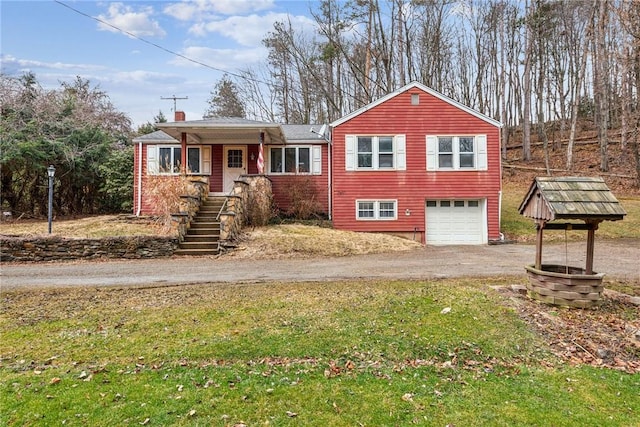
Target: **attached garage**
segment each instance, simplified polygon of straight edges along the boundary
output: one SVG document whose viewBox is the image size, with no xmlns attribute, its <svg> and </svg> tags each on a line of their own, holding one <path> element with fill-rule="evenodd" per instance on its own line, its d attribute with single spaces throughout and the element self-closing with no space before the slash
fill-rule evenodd
<svg viewBox="0 0 640 427">
<path fill-rule="evenodd" d="M 487 243 L 487 238 L 484 200 L 426 200 L 426 243 L 436 245 L 467 244 L 482 244 Z"/>
</svg>

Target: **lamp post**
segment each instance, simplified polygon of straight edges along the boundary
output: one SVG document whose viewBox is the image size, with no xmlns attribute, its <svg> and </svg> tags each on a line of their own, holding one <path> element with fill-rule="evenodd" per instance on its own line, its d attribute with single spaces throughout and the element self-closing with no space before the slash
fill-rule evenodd
<svg viewBox="0 0 640 427">
<path fill-rule="evenodd" d="M 51 234 L 52 232 L 52 221 L 53 199 L 53 181 L 55 172 L 55 168 L 52 164 L 47 168 L 48 178 L 48 233 Z"/>
</svg>

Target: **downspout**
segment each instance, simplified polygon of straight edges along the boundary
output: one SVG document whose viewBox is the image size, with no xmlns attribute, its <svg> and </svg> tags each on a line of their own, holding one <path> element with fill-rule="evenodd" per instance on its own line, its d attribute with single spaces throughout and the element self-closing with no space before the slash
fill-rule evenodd
<svg viewBox="0 0 640 427">
<path fill-rule="evenodd" d="M 137 209 L 136 216 L 140 216 L 141 212 L 142 192 L 142 164 L 143 160 L 142 155 L 142 142 L 139 142 L 138 147 L 138 178 L 137 201 Z"/>
<path fill-rule="evenodd" d="M 331 182 L 332 176 L 332 163 L 331 159 L 332 145 L 332 140 L 331 129 L 329 129 L 329 138 L 327 139 L 328 147 L 328 206 L 329 210 L 328 215 L 329 220 L 332 220 L 332 180 Z"/>
<path fill-rule="evenodd" d="M 502 199 L 502 190 L 499 190 L 498 195 L 498 215 L 499 227 L 499 231 L 500 241 L 504 241 L 506 239 L 505 238 L 504 234 L 500 231 L 501 229 L 501 219 Z"/>
</svg>

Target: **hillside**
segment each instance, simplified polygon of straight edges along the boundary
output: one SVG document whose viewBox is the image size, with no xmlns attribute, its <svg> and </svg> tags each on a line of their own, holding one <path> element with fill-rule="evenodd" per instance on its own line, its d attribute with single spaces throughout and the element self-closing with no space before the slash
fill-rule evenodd
<svg viewBox="0 0 640 427">
<path fill-rule="evenodd" d="M 561 145 L 558 149 L 549 148 L 549 166 L 553 176 L 573 175 L 586 176 L 601 176 L 615 194 L 627 197 L 640 196 L 640 189 L 637 184 L 636 177 L 634 156 L 630 144 L 623 150 L 620 144 L 620 130 L 612 130 L 609 134 L 609 172 L 600 172 L 600 154 L 596 131 L 585 127 L 577 136 L 573 151 L 574 169 L 570 172 L 566 170 L 567 138 L 561 139 L 559 135 L 549 134 L 549 145 L 553 146 L 553 139 L 561 141 Z M 527 186 L 535 176 L 546 176 L 544 148 L 542 142 L 538 141 L 536 132 L 532 128 L 532 159 L 529 163 L 522 160 L 522 136 L 520 131 L 515 131 L 507 150 L 507 159 L 503 161 L 503 183 L 508 184 Z"/>
</svg>

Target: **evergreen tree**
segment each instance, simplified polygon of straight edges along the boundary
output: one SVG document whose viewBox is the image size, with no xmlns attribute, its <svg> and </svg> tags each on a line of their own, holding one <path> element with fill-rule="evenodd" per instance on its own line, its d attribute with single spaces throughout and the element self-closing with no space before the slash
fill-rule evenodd
<svg viewBox="0 0 640 427">
<path fill-rule="evenodd" d="M 205 116 L 214 117 L 237 117 L 246 118 L 245 106 L 239 96 L 239 89 L 226 73 L 218 82 L 215 87 L 208 102 L 209 107 L 205 112 Z"/>
</svg>

